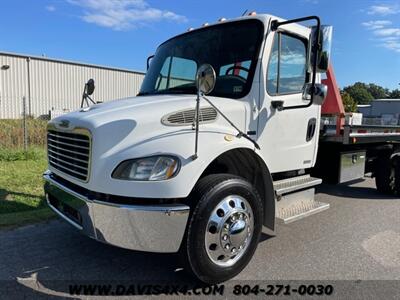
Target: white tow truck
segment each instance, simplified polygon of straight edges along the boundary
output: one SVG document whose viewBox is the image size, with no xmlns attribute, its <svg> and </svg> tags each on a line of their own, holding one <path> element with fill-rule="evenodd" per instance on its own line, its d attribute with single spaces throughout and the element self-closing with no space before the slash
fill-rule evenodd
<svg viewBox="0 0 400 300">
<path fill-rule="evenodd" d="M 285 21 L 275 16 L 252 13 L 233 20 L 222 19 L 214 24 L 207 24 L 172 38 L 160 45 L 151 61 L 138 97 L 89 106 L 51 120 L 48 125 L 48 171 L 44 173 L 46 195 L 49 206 L 61 217 L 88 236 L 99 241 L 134 250 L 170 253 L 180 252 L 190 271 L 202 281 L 212 283 L 228 280 L 238 274 L 250 261 L 256 249 L 263 225 L 266 231 L 274 232 L 277 218 L 287 223 L 326 209 L 330 206 L 314 200 L 314 188 L 323 180 L 309 175 L 314 172 L 340 182 L 361 178 L 367 170 L 376 174 L 378 188 L 385 192 L 400 192 L 400 169 L 395 163 L 398 151 L 396 141 L 400 139 L 400 131 L 396 127 L 389 133 L 356 128 L 342 123 L 343 114 L 339 111 L 328 111 L 331 117 L 336 114 L 337 123 L 320 126 L 322 105 L 327 95 L 330 104 L 339 99 L 321 81 L 321 74 L 328 71 L 332 27 L 320 25 L 320 19 L 314 16 Z M 316 26 L 304 27 L 302 22 L 315 22 Z"/>
</svg>

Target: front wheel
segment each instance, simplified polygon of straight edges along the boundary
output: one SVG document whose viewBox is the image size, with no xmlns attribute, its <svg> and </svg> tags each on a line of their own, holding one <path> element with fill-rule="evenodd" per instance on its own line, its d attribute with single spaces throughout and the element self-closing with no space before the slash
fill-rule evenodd
<svg viewBox="0 0 400 300">
<path fill-rule="evenodd" d="M 247 181 L 239 177 L 223 174 L 216 174 L 203 177 L 196 186 L 191 196 L 191 200 L 195 203 L 189 223 L 185 244 L 185 257 L 194 275 L 202 281 L 208 283 L 216 283 L 228 280 L 241 272 L 251 259 L 256 249 L 262 228 L 262 202 L 256 189 Z"/>
</svg>

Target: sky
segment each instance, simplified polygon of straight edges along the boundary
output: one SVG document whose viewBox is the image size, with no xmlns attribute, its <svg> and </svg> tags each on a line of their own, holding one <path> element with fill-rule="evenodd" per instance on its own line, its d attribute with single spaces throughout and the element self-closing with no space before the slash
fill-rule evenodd
<svg viewBox="0 0 400 300">
<path fill-rule="evenodd" d="M 157 46 L 168 38 L 186 31 L 190 27 L 197 27 L 206 22 L 212 23 L 222 17 L 230 19 L 242 15 L 245 10 L 271 14 L 288 19 L 311 15 L 319 15 L 323 24 L 334 25 L 332 61 L 338 83 L 342 88 L 358 81 L 378 84 L 391 89 L 400 88 L 400 0 L 381 1 L 377 0 L 268 0 L 201 0 L 64 0 L 2 0 L 0 4 L 2 15 L 0 19 L 0 51 L 42 56 L 144 71 L 147 57 L 155 52 Z"/>
</svg>

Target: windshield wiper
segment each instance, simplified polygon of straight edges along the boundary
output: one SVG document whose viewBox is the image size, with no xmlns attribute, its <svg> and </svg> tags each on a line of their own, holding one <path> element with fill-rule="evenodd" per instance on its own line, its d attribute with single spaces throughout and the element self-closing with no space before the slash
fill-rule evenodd
<svg viewBox="0 0 400 300">
<path fill-rule="evenodd" d="M 193 85 L 183 85 L 170 88 L 163 90 L 165 92 L 191 92 L 196 93 L 197 91 L 196 87 L 193 83 Z"/>
<path fill-rule="evenodd" d="M 150 92 L 140 92 L 136 95 L 138 96 L 142 96 L 154 94 Z"/>
</svg>

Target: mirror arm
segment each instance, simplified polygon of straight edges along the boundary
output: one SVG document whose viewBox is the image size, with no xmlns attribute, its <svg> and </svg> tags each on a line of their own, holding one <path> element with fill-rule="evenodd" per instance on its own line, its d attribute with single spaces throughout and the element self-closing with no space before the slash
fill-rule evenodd
<svg viewBox="0 0 400 300">
<path fill-rule="evenodd" d="M 90 96 L 86 94 L 85 97 L 89 99 L 93 104 L 97 104 L 96 103 Z"/>
<path fill-rule="evenodd" d="M 243 137 L 252 142 L 255 148 L 260 149 L 259 144 L 251 138 L 245 133 L 240 130 L 234 123 L 211 102 L 212 101 L 208 99 L 203 95 L 210 93 L 213 89 L 215 85 L 216 76 L 215 71 L 211 65 L 207 64 L 202 64 L 198 69 L 196 75 L 197 96 L 196 100 L 195 117 L 192 124 L 192 128 L 195 130 L 195 149 L 194 153 L 191 157 L 193 161 L 198 158 L 198 150 L 199 128 L 200 106 L 200 101 L 202 97 L 205 100 L 235 129 L 238 131 L 237 138 Z M 208 78 L 211 82 L 207 81 Z M 204 84 L 207 83 L 207 86 Z"/>
<path fill-rule="evenodd" d="M 85 83 L 84 88 L 82 95 L 82 99 L 80 108 L 83 108 L 84 107 L 84 103 L 86 99 L 86 93 L 87 83 L 86 85 Z"/>
<path fill-rule="evenodd" d="M 279 22 L 278 20 L 271 21 L 271 31 L 275 31 L 281 26 L 289 24 L 307 21 L 312 20 L 316 20 L 317 24 L 317 29 L 316 34 L 317 38 L 314 42 L 314 44 L 312 47 L 312 51 L 316 51 L 320 48 L 319 35 L 320 37 L 321 23 L 319 16 L 309 16 L 306 17 Z M 317 67 L 317 55 L 314 55 L 312 65 L 313 63 L 313 68 L 311 94 L 311 98 L 309 103 L 304 105 L 290 106 L 286 107 L 282 107 L 282 110 L 296 109 L 301 108 L 305 108 L 309 107 L 313 104 L 314 100 L 315 87 L 316 83 Z"/>
<path fill-rule="evenodd" d="M 88 98 L 93 104 L 97 104 L 89 95 L 87 92 L 88 88 L 88 83 L 85 83 L 84 87 L 84 91 L 83 91 L 81 104 L 80 108 L 83 108 L 86 101 L 86 105 L 89 106 Z"/>
<path fill-rule="evenodd" d="M 226 121 L 235 129 L 238 131 L 237 137 L 239 138 L 243 137 L 252 142 L 257 149 L 260 149 L 260 147 L 256 141 L 255 141 L 251 138 L 245 133 L 240 130 L 228 117 L 224 114 L 208 99 L 203 95 L 202 98 L 208 102 Z"/>
<path fill-rule="evenodd" d="M 195 121 L 193 125 L 195 126 L 195 152 L 193 156 L 192 154 L 192 160 L 194 160 L 198 158 L 198 145 L 199 127 L 199 119 L 200 105 L 200 101 L 201 93 L 199 89 L 198 89 L 196 101 L 195 118 L 194 122 Z"/>
</svg>

